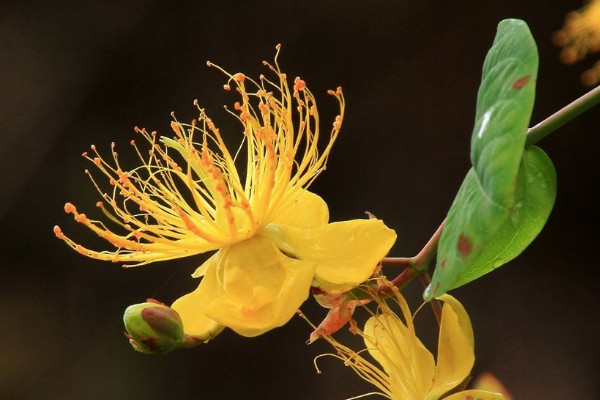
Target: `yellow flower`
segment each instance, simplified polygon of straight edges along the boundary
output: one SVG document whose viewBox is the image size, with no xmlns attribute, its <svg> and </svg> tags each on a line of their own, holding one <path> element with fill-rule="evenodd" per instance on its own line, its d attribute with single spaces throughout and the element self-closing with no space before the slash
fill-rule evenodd
<svg viewBox="0 0 600 400">
<path fill-rule="evenodd" d="M 262 76 L 257 81 L 239 73 L 232 75 L 222 70 L 229 78 L 225 90 L 234 88 L 242 98 L 231 112 L 243 125 L 242 146 L 234 153 L 230 152 L 221 133 L 210 118 L 199 107 L 199 118 L 188 124 L 172 121 L 174 138 L 160 137 L 143 129 L 135 130 L 151 144 L 150 152 L 144 152 L 131 141 L 142 165 L 126 170 L 122 165 L 112 144 L 112 160 L 104 159 L 93 145 L 93 155 L 84 154 L 108 179 L 111 186 L 107 193 L 91 178 L 104 201 L 97 203 L 108 219 L 120 229 L 120 233 L 78 211 L 73 204 L 67 203 L 64 210 L 115 247 L 114 251 L 94 251 L 80 245 L 65 235 L 58 226 L 54 228 L 56 236 L 83 255 L 103 260 L 128 263 L 132 266 L 194 255 L 217 250 L 192 276 L 203 278 L 195 291 L 176 300 L 172 306 L 181 316 L 186 334 L 207 341 L 227 326 L 243 336 L 255 336 L 287 322 L 308 296 L 311 285 L 331 293 L 343 292 L 366 280 L 394 243 L 396 235 L 378 219 L 367 219 L 328 223 L 328 207 L 322 198 L 306 189 L 325 167 L 328 156 L 341 127 L 344 110 L 344 99 L 341 88 L 327 92 L 337 99 L 341 110 L 323 144 L 315 99 L 303 80 L 296 78 L 291 88 L 278 65 L 276 56 L 274 66 L 264 62 L 277 78 L 270 80 Z M 237 171 L 238 164 L 245 165 L 245 175 Z"/>
<path fill-rule="evenodd" d="M 469 318 L 463 306 L 454 298 L 445 294 L 439 299 L 445 302 L 442 313 L 439 337 L 437 362 L 416 335 L 408 305 L 398 291 L 394 289 L 396 302 L 403 316 L 404 321 L 382 300 L 373 292 L 373 298 L 378 304 L 378 313 L 368 318 L 363 331 L 357 330 L 363 338 L 368 352 L 382 368 L 367 360 L 358 353 L 329 337 L 325 337 L 338 351 L 338 355 L 346 361 L 356 372 L 359 376 L 375 385 L 385 397 L 395 400 L 436 400 L 442 398 L 446 400 L 503 400 L 503 395 L 480 390 L 470 390 L 460 391 L 447 396 L 452 391 L 456 391 L 469 375 L 475 360 L 474 353 L 473 334 Z"/>
<path fill-rule="evenodd" d="M 572 64 L 582 60 L 589 54 L 600 51 L 600 0 L 592 0 L 580 10 L 567 14 L 563 28 L 555 33 L 553 37 L 553 41 L 557 46 L 562 47 L 560 57 L 563 62 L 567 64 Z M 582 83 L 588 86 L 594 85 L 600 81 L 600 61 L 582 74 Z"/>
</svg>

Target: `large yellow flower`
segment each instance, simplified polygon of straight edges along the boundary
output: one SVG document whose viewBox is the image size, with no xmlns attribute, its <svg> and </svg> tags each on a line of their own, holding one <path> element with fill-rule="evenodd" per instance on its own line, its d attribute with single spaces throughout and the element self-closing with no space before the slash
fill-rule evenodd
<svg viewBox="0 0 600 400">
<path fill-rule="evenodd" d="M 448 395 L 459 387 L 469 375 L 475 360 L 474 353 L 473 334 L 469 318 L 463 306 L 454 298 L 445 294 L 440 298 L 444 303 L 439 336 L 437 362 L 416 335 L 410 311 L 404 298 L 395 290 L 396 302 L 403 316 L 404 321 L 382 300 L 374 293 L 374 299 L 378 304 L 378 312 L 367 320 L 363 331 L 357 331 L 363 338 L 368 352 L 383 369 L 366 359 L 362 355 L 339 343 L 331 337 L 323 337 L 337 348 L 338 354 L 364 379 L 375 385 L 385 397 L 394 400 L 436 400 L 442 398 L 446 400 L 500 400 L 504 398 L 501 394 L 478 390 L 464 390 Z"/>
<path fill-rule="evenodd" d="M 312 284 L 330 293 L 343 292 L 366 280 L 394 243 L 396 235 L 378 219 L 367 219 L 328 223 L 328 208 L 323 199 L 305 189 L 323 169 L 341 126 L 344 110 L 344 100 L 341 88 L 329 92 L 339 103 L 340 111 L 324 143 L 320 143 L 319 116 L 314 98 L 303 80 L 296 78 L 291 88 L 275 60 L 275 66 L 265 63 L 275 76 L 274 81 L 263 77 L 256 81 L 240 73 L 230 75 L 225 90 L 235 89 L 241 98 L 230 112 L 243 124 L 243 145 L 234 153 L 230 152 L 220 131 L 201 108 L 199 118 L 188 124 L 172 121 L 173 138 L 157 137 L 156 133 L 136 128 L 137 132 L 151 144 L 150 152 L 144 152 L 132 141 L 141 162 L 140 166 L 127 170 L 122 166 L 112 144 L 112 160 L 107 160 L 92 146 L 93 155 L 84 154 L 108 179 L 111 186 L 108 193 L 92 178 L 104 201 L 97 204 L 121 233 L 81 213 L 70 203 L 65 204 L 65 211 L 115 247 L 114 251 L 94 251 L 80 245 L 65 235 L 57 225 L 54 233 L 81 254 L 97 259 L 127 263 L 132 266 L 193 255 L 217 250 L 192 276 L 203 278 L 195 291 L 178 299 L 172 306 L 181 316 L 186 334 L 207 341 L 227 326 L 243 336 L 255 336 L 287 322 L 306 298 Z M 245 175 L 237 171 L 238 164 L 245 166 Z"/>
</svg>

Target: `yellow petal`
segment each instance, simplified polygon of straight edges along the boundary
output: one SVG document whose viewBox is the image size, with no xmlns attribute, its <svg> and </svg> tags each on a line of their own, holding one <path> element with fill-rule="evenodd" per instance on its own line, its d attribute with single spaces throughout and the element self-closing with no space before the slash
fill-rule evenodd
<svg viewBox="0 0 600 400">
<path fill-rule="evenodd" d="M 438 298 L 444 302 L 442 313 L 438 349 L 437 364 L 434 378 L 431 389 L 425 400 L 436 400 L 462 382 L 469 374 L 475 361 L 473 333 L 469 317 L 464 308 L 456 299 L 449 295 L 444 295 Z"/>
<path fill-rule="evenodd" d="M 300 228 L 314 228 L 328 224 L 329 216 L 328 207 L 324 200 L 319 196 L 304 189 L 300 189 L 292 202 L 286 205 L 279 210 L 277 215 L 273 218 L 272 222 L 281 225 L 285 225 Z"/>
<path fill-rule="evenodd" d="M 489 392 L 481 390 L 469 390 L 456 393 L 444 398 L 444 400 L 504 400 L 504 396 L 502 394 L 498 393 Z"/>
<path fill-rule="evenodd" d="M 261 235 L 269 238 L 285 253 L 298 259 L 317 263 L 315 277 L 317 284 L 325 291 L 331 293 L 338 293 L 348 290 L 365 281 L 371 276 L 377 264 L 388 252 L 394 243 L 396 238 L 395 232 L 385 226 L 381 220 L 372 219 L 368 220 L 356 220 L 334 223 L 311 229 L 302 229 L 285 225 L 271 224 L 265 227 Z"/>
<path fill-rule="evenodd" d="M 184 328 L 184 333 L 200 340 L 208 340 L 213 338 L 223 330 L 223 326 L 207 316 L 204 312 L 206 305 L 213 301 L 222 291 L 216 278 L 217 272 L 217 262 L 220 251 L 207 260 L 204 264 L 206 267 L 206 273 L 200 284 L 196 290 L 180 298 L 173 303 L 171 307 L 178 312 L 182 320 Z"/>
<path fill-rule="evenodd" d="M 225 249 L 219 264 L 219 280 L 222 285 L 221 295 L 206 307 L 206 315 L 244 336 L 255 336 L 282 325 L 292 318 L 299 307 L 307 299 L 314 272 L 315 264 L 288 258 L 279 251 L 271 241 L 261 237 L 254 237 Z"/>
<path fill-rule="evenodd" d="M 370 318 L 367 322 L 364 329 L 365 337 L 365 343 L 370 354 L 379 362 L 390 377 L 393 398 L 404 399 L 423 399 L 429 388 L 433 377 L 435 364 L 433 356 L 415 335 L 414 330 L 408 327 L 393 313 L 384 313 Z"/>
<path fill-rule="evenodd" d="M 205 275 L 208 268 L 215 260 L 215 256 L 216 257 L 218 253 L 216 253 L 208 259 L 200 266 L 194 271 L 191 276 L 194 278 L 199 278 Z"/>
</svg>

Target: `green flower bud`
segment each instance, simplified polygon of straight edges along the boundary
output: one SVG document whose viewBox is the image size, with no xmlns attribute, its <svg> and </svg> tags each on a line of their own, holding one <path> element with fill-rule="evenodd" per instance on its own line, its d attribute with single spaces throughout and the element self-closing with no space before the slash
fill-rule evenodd
<svg viewBox="0 0 600 400">
<path fill-rule="evenodd" d="M 179 347 L 189 347 L 186 336 L 183 331 L 183 324 L 180 317 L 176 311 L 169 307 L 155 300 L 148 299 L 148 302 L 129 306 L 125 311 L 123 319 L 127 331 L 126 335 L 135 350 L 144 353 L 165 354 Z"/>
</svg>

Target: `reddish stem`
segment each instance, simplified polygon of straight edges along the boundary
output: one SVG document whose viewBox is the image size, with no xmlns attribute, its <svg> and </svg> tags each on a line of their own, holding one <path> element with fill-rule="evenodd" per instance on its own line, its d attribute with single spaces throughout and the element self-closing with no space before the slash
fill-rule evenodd
<svg viewBox="0 0 600 400">
<path fill-rule="evenodd" d="M 438 244 L 444 227 L 445 219 L 437 229 L 427 243 L 417 255 L 411 258 L 401 257 L 387 257 L 382 260 L 382 266 L 398 266 L 406 268 L 397 276 L 390 282 L 401 291 L 405 287 L 418 276 L 425 289 L 428 286 L 431 280 L 427 270 L 430 263 L 437 253 Z M 441 321 L 441 303 L 437 300 L 432 300 L 431 304 L 438 323 Z M 390 288 L 386 286 L 380 286 L 377 291 L 382 294 L 386 294 L 390 292 Z"/>
</svg>

